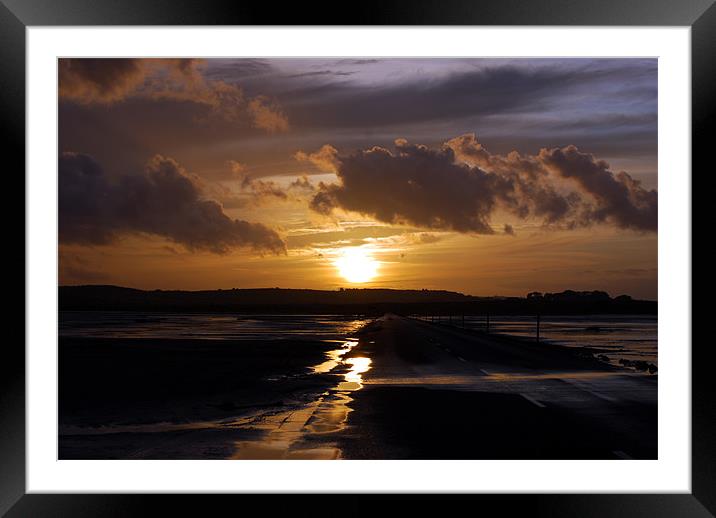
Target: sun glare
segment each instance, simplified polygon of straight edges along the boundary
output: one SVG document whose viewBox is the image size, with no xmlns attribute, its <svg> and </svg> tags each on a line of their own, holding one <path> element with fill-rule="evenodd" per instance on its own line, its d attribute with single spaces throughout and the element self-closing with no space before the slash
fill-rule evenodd
<svg viewBox="0 0 716 518">
<path fill-rule="evenodd" d="M 361 283 L 368 282 L 376 276 L 378 268 L 378 263 L 371 255 L 368 251 L 358 248 L 347 248 L 342 250 L 340 256 L 335 260 L 334 264 L 338 270 L 339 274 L 347 281 L 351 283 Z"/>
</svg>

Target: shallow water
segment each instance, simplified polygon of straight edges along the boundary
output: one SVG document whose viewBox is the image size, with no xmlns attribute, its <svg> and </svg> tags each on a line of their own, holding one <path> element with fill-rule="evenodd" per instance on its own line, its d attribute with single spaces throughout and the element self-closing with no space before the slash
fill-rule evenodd
<svg viewBox="0 0 716 518">
<path fill-rule="evenodd" d="M 612 364 L 619 365 L 619 360 L 642 360 L 658 366 L 658 328 L 656 316 L 640 315 L 595 315 L 591 316 L 544 316 L 540 318 L 540 339 L 555 344 L 578 348 L 596 349 L 595 355 L 603 355 Z M 490 332 L 507 334 L 529 338 L 536 338 L 537 317 L 501 316 L 490 316 Z M 486 317 L 465 316 L 465 328 L 486 329 Z M 453 322 L 460 326 L 462 322 L 454 318 Z"/>
<path fill-rule="evenodd" d="M 259 432 L 253 438 L 251 433 L 242 434 L 251 438 L 233 443 L 231 459 L 329 459 L 341 457 L 338 448 L 322 440 L 306 442 L 306 438 L 339 431 L 345 427 L 350 410 L 351 393 L 363 387 L 362 375 L 370 369 L 370 359 L 344 356 L 359 343 L 352 335 L 370 320 L 364 317 L 335 315 L 268 315 L 118 312 L 61 312 L 59 316 L 59 334 L 63 337 L 179 340 L 187 339 L 273 342 L 279 340 L 294 340 L 319 341 L 335 345 L 318 364 L 307 366 L 307 376 L 335 374 L 335 383 L 327 391 L 317 394 L 310 402 L 285 408 L 268 409 L 218 420 L 183 423 L 155 423 L 132 426 L 112 425 L 96 428 L 64 427 L 62 433 L 70 435 L 96 435 L 120 433 L 156 433 L 219 430 L 240 430 Z M 283 380 L 279 375 L 275 381 Z"/>
<path fill-rule="evenodd" d="M 363 374 L 371 369 L 371 359 L 364 357 L 352 357 L 344 359 L 345 355 L 358 344 L 358 340 L 347 340 L 338 348 L 328 352 L 326 361 L 311 368 L 315 374 L 324 374 L 342 367 L 346 369 L 340 382 L 311 403 L 300 408 L 270 416 L 264 424 L 268 434 L 254 440 L 236 442 L 232 459 L 291 459 L 318 460 L 337 459 L 341 457 L 340 449 L 332 443 L 322 443 L 318 446 L 305 443 L 306 439 L 317 434 L 335 433 L 345 429 L 349 414 L 352 410 L 349 405 L 353 400 L 350 396 L 351 392 L 359 390 L 363 387 Z"/>
<path fill-rule="evenodd" d="M 306 403 L 264 408 L 251 412 L 219 419 L 182 422 L 161 422 L 131 425 L 109 424 L 102 426 L 90 426 L 65 425 L 60 427 L 60 436 L 71 436 L 76 443 L 83 436 L 88 438 L 83 447 L 90 447 L 97 442 L 92 437 L 102 437 L 109 456 L 121 446 L 122 435 L 136 438 L 132 442 L 132 452 L 125 455 L 140 458 L 160 454 L 168 447 L 192 456 L 205 433 L 227 432 L 243 438 L 222 444 L 220 440 L 215 444 L 216 452 L 228 452 L 217 458 L 247 459 L 341 459 L 341 451 L 332 440 L 326 440 L 326 435 L 346 429 L 349 414 L 352 410 L 349 405 L 353 400 L 351 394 L 363 388 L 363 376 L 371 367 L 371 359 L 357 356 L 345 357 L 359 342 L 356 338 L 342 340 L 326 340 L 335 343 L 335 348 L 325 352 L 325 360 L 309 367 L 305 376 L 333 374 L 335 380 L 328 389 L 317 393 Z M 114 436 L 120 438 L 118 443 L 113 443 Z M 181 431 L 181 436 L 171 435 Z M 156 439 L 147 439 L 151 435 Z"/>
<path fill-rule="evenodd" d="M 156 423 L 132 426 L 109 426 L 97 428 L 67 427 L 62 432 L 73 436 L 125 433 L 156 433 L 160 435 L 173 432 L 202 433 L 208 431 L 236 431 L 241 438 L 225 443 L 228 448 L 223 455 L 235 459 L 341 459 L 342 452 L 329 435 L 346 429 L 355 391 L 363 389 L 363 377 L 372 367 L 370 358 L 349 355 L 358 342 L 353 335 L 370 320 L 361 316 L 319 315 L 253 315 L 114 312 L 60 312 L 59 334 L 65 337 L 233 340 L 238 341 L 316 340 L 334 345 L 316 365 L 307 365 L 307 372 L 318 376 L 335 375 L 335 382 L 326 390 L 317 393 L 307 403 L 283 407 L 264 409 L 218 420 L 180 423 Z M 543 341 L 589 350 L 615 364 L 621 359 L 641 360 L 657 364 L 657 317 L 604 315 L 588 317 L 541 317 L 540 336 Z M 455 386 L 462 384 L 472 390 L 500 391 L 510 387 L 520 393 L 523 384 L 535 383 L 534 376 L 528 378 L 484 373 L 464 379 L 422 376 L 417 380 L 370 380 L 375 384 L 388 383 Z M 530 338 L 536 335 L 536 317 L 491 316 L 490 331 Z M 465 328 L 485 329 L 484 317 L 465 317 Z M 602 383 L 599 379 L 578 379 L 568 372 L 560 376 L 578 382 Z M 463 322 L 453 318 L 452 324 L 460 326 Z"/>
<path fill-rule="evenodd" d="M 62 311 L 59 315 L 59 335 L 67 337 L 187 339 L 240 340 L 256 340 L 317 339 L 342 338 L 354 332 L 370 320 L 359 316 L 325 315 L 263 315 L 124 312 Z"/>
</svg>

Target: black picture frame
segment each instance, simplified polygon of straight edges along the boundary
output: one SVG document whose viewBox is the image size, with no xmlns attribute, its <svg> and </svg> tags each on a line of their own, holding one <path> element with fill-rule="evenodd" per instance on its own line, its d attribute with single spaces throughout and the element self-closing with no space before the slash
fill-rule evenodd
<svg viewBox="0 0 716 518">
<path fill-rule="evenodd" d="M 337 6 L 328 2 L 296 3 L 243 2 L 216 0 L 0 0 L 0 97 L 1 129 L 6 157 L 11 159 L 5 178 L 14 176 L 24 193 L 24 176 L 18 172 L 25 171 L 25 29 L 29 26 L 76 25 L 496 25 L 583 25 L 691 26 L 692 55 L 692 171 L 703 165 L 704 174 L 714 169 L 706 166 L 716 119 L 714 105 L 716 86 L 716 7 L 713 0 L 487 0 L 411 1 L 365 1 Z M 541 516 L 600 516 L 699 517 L 716 516 L 716 403 L 709 342 L 692 340 L 692 490 L 691 494 L 517 495 L 479 495 L 469 506 L 498 506 L 501 514 L 523 514 Z M 206 514 L 208 497 L 116 495 L 38 495 L 25 493 L 25 368 L 24 331 L 18 337 L 4 341 L 0 371 L 0 513 L 12 517 L 41 516 L 125 516 L 147 511 L 148 506 L 161 505 L 162 514 Z M 372 496 L 352 495 L 340 504 L 346 514 L 366 514 L 373 507 Z M 15 260 L 26 260 L 24 251 Z M 18 226 L 11 218 L 6 226 Z"/>
</svg>

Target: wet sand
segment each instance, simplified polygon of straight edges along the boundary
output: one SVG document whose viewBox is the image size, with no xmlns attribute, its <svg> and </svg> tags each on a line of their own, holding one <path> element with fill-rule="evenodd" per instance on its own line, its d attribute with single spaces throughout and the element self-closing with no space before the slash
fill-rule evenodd
<svg viewBox="0 0 716 518">
<path fill-rule="evenodd" d="M 610 366 L 568 348 L 490 335 L 387 314 L 339 342 L 263 342 L 255 344 L 150 342 L 68 341 L 60 357 L 72 362 L 74 371 L 61 371 L 61 395 L 72 394 L 61 406 L 60 458 L 373 459 L 572 459 L 657 458 L 657 379 Z M 80 394 L 92 384 L 103 386 L 84 400 Z"/>
<path fill-rule="evenodd" d="M 293 340 L 256 341 L 204 340 L 61 338 L 59 346 L 59 458 L 228 458 L 234 453 L 236 441 L 263 436 L 262 422 L 276 415 L 310 404 L 329 387 L 343 378 L 336 372 L 315 373 L 310 366 L 325 361 L 326 353 L 343 344 L 329 341 Z"/>
</svg>

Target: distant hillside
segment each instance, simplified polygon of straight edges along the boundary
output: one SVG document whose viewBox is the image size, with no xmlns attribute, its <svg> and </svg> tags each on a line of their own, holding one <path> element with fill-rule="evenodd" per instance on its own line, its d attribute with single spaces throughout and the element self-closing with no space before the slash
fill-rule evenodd
<svg viewBox="0 0 716 518">
<path fill-rule="evenodd" d="M 376 289 L 348 289 L 335 291 L 319 290 L 267 288 L 255 289 L 238 289 L 195 291 L 180 291 L 158 290 L 148 291 L 112 286 L 90 285 L 92 286 L 68 286 L 60 287 L 60 296 L 68 301 L 75 299 L 89 302 L 102 303 L 109 300 L 119 303 L 175 304 L 182 305 L 190 304 L 215 305 L 233 304 L 242 305 L 299 305 L 322 304 L 356 304 L 434 302 L 461 302 L 473 298 L 462 294 L 446 291 Z"/>
<path fill-rule="evenodd" d="M 416 313 L 451 314 L 536 314 L 595 314 L 599 313 L 640 314 L 656 314 L 657 302 L 632 300 L 629 296 L 612 297 L 601 291 L 585 292 L 567 291 L 559 293 L 531 293 L 526 297 L 476 297 L 448 291 L 436 290 L 349 289 L 335 291 L 269 288 L 261 289 L 239 289 L 200 291 L 172 291 L 158 290 L 148 291 L 107 285 L 59 286 L 59 310 L 189 311 L 308 313 L 346 313 L 379 314 L 389 311 L 406 314 Z"/>
</svg>

